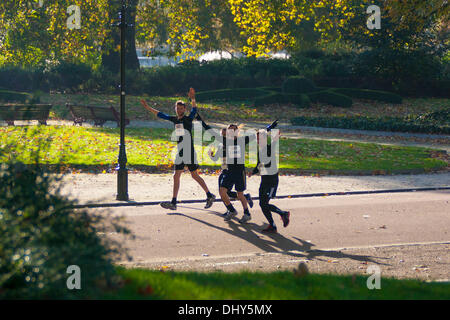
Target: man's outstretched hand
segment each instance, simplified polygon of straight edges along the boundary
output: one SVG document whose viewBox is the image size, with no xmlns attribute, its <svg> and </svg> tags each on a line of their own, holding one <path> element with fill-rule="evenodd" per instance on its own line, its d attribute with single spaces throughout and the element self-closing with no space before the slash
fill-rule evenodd
<svg viewBox="0 0 450 320">
<path fill-rule="evenodd" d="M 191 100 L 195 100 L 195 92 L 194 88 L 191 87 L 189 91 L 188 96 Z"/>
</svg>

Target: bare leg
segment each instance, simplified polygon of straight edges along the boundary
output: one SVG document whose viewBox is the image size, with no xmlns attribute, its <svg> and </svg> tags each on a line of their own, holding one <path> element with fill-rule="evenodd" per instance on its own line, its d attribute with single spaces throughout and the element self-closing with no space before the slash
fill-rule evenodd
<svg viewBox="0 0 450 320">
<path fill-rule="evenodd" d="M 243 192 L 237 192 L 237 196 L 239 200 L 240 200 L 244 210 L 247 210 L 248 209 L 248 205 L 247 200 L 245 197 Z"/>
<path fill-rule="evenodd" d="M 200 185 L 205 192 L 206 193 L 210 192 L 204 180 L 199 175 L 196 169 L 195 171 L 191 171 L 191 175 L 194 180 Z"/>
<path fill-rule="evenodd" d="M 226 206 L 230 205 L 231 203 L 227 193 L 227 190 L 229 189 L 222 187 L 219 188 L 219 193 L 221 197 L 222 200 Z"/>
<path fill-rule="evenodd" d="M 179 192 L 180 182 L 180 178 L 183 171 L 184 170 L 175 170 L 173 177 L 174 182 L 173 187 L 173 198 L 177 198 L 178 190 Z"/>
</svg>

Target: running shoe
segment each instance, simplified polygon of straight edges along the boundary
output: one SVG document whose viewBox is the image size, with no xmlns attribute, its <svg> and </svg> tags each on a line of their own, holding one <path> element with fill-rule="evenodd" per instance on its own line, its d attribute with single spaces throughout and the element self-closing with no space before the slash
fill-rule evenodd
<svg viewBox="0 0 450 320">
<path fill-rule="evenodd" d="M 268 226 L 268 227 L 262 230 L 262 232 L 269 233 L 277 233 L 277 228 L 271 225 Z"/>
<path fill-rule="evenodd" d="M 290 219 L 290 213 L 289 211 L 285 211 L 281 216 L 281 218 L 283 222 L 283 227 L 287 227 L 289 225 Z"/>
<path fill-rule="evenodd" d="M 234 217 L 237 215 L 237 211 L 235 210 L 233 211 L 229 211 L 227 212 L 225 217 L 224 220 L 225 221 L 229 221 Z"/>
<path fill-rule="evenodd" d="M 251 220 L 251 215 L 245 214 L 244 214 L 242 218 L 239 221 L 240 224 L 245 223 Z"/>
<path fill-rule="evenodd" d="M 175 204 L 171 202 L 164 202 L 160 203 L 161 207 L 166 208 L 164 209 L 176 210 L 177 207 L 176 204 Z"/>
<path fill-rule="evenodd" d="M 251 209 L 253 207 L 253 203 L 254 204 L 250 194 L 248 192 L 246 195 L 245 193 L 245 198 L 246 198 L 248 203 Z"/>
<path fill-rule="evenodd" d="M 215 199 L 216 199 L 216 197 L 213 193 L 212 196 L 208 197 L 207 196 L 206 204 L 204 208 L 206 209 L 210 208 L 213 204 Z"/>
</svg>

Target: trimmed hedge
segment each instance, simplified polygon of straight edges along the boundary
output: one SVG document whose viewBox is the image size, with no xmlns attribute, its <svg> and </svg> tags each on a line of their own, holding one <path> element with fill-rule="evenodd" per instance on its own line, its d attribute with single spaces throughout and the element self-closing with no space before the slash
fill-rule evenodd
<svg viewBox="0 0 450 320">
<path fill-rule="evenodd" d="M 31 102 L 33 99 L 32 95 L 28 93 L 22 92 L 18 92 L 6 90 L 1 90 L 0 88 L 0 101 L 7 102 L 15 102 L 24 103 Z"/>
<path fill-rule="evenodd" d="M 441 134 L 450 134 L 450 125 L 439 124 L 428 122 L 415 122 L 412 120 L 402 118 L 388 117 L 380 119 L 368 117 L 296 117 L 290 121 L 294 125 L 333 128 L 382 131 L 405 132 L 430 133 Z"/>
<path fill-rule="evenodd" d="M 317 90 L 316 87 L 312 81 L 303 77 L 297 76 L 292 76 L 294 77 L 290 77 L 285 80 L 282 86 L 282 90 L 284 93 L 301 94 L 313 92 Z"/>
<path fill-rule="evenodd" d="M 340 107 L 351 107 L 353 102 L 351 98 L 345 95 L 327 90 L 323 90 L 325 91 L 320 91 L 307 94 L 310 100 L 314 103 L 318 102 L 330 104 L 330 105 Z"/>
<path fill-rule="evenodd" d="M 242 100 L 246 101 L 248 100 L 252 100 L 257 97 L 265 95 L 269 92 L 264 90 L 260 88 L 240 88 L 238 89 L 229 89 L 217 90 L 198 92 L 196 95 L 196 100 L 200 102 L 208 101 L 227 100 L 231 101 L 234 100 Z"/>
<path fill-rule="evenodd" d="M 259 107 L 265 105 L 279 103 L 290 103 L 302 108 L 310 106 L 310 100 L 307 95 L 303 94 L 284 94 L 277 92 L 272 92 L 267 95 L 255 98 L 254 103 L 254 107 Z"/>
<path fill-rule="evenodd" d="M 397 104 L 402 104 L 402 97 L 396 94 L 390 92 L 374 90 L 363 89 L 347 88 L 332 88 L 331 91 L 351 97 L 361 99 L 373 100 L 378 101 L 387 102 Z"/>
</svg>

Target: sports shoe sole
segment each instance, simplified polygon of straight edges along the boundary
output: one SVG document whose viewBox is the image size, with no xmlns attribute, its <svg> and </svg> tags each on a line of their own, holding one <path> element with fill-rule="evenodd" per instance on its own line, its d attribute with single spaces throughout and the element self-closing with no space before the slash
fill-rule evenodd
<svg viewBox="0 0 450 320">
<path fill-rule="evenodd" d="M 242 223 L 246 223 L 251 220 L 251 217 L 247 217 L 247 215 L 243 215 L 245 216 L 239 220 L 239 223 L 244 224 Z"/>
<path fill-rule="evenodd" d="M 206 200 L 206 204 L 204 208 L 206 209 L 210 208 L 213 204 L 216 198 L 216 197 L 214 194 L 213 196 L 209 198 Z"/>
<path fill-rule="evenodd" d="M 234 217 L 237 215 L 237 211 L 233 211 L 235 212 L 230 212 L 226 215 L 224 219 L 225 221 L 229 221 Z"/>
<path fill-rule="evenodd" d="M 164 203 L 164 202 L 160 204 L 162 208 L 166 209 L 175 210 L 176 210 L 177 207 L 175 206 L 177 205 L 173 206 L 169 203 Z"/>
<path fill-rule="evenodd" d="M 290 212 L 288 212 L 286 213 L 287 219 L 287 220 L 286 222 L 284 218 L 281 218 L 283 222 L 283 227 L 287 227 L 289 225 L 290 221 Z"/>
</svg>

